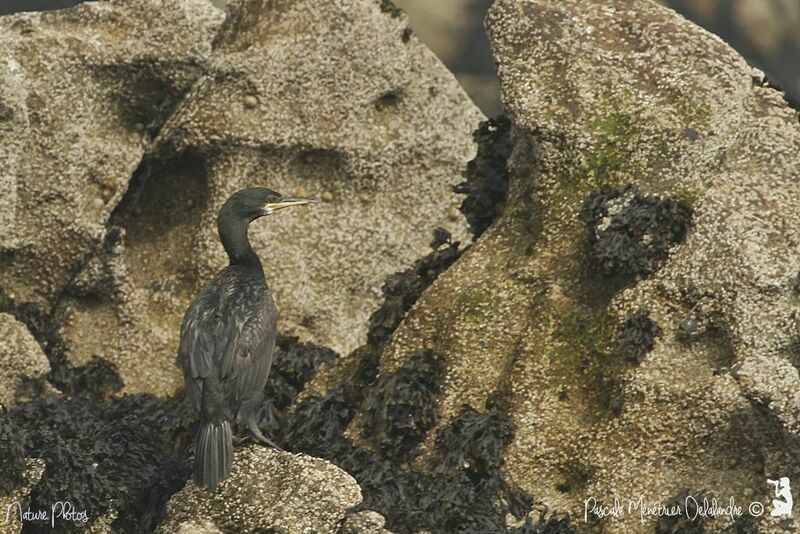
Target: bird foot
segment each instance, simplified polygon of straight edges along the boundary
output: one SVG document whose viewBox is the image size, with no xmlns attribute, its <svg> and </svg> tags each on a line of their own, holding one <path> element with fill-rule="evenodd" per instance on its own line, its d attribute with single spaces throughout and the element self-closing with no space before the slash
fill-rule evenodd
<svg viewBox="0 0 800 534">
<path fill-rule="evenodd" d="M 269 447 L 275 448 L 276 450 L 283 451 L 283 449 L 267 438 L 262 434 L 258 435 L 252 433 L 242 436 L 233 436 L 233 442 L 237 447 L 242 445 L 248 442 L 256 442 Z"/>
<path fill-rule="evenodd" d="M 259 436 L 253 436 L 254 439 L 264 445 L 275 449 L 279 451 L 284 452 L 284 450 L 279 446 L 267 438 L 262 434 L 259 438 Z"/>
<path fill-rule="evenodd" d="M 264 436 L 255 422 L 252 420 L 248 422 L 248 428 L 250 432 L 250 437 L 256 441 L 262 444 L 273 448 L 279 451 L 283 452 L 283 449 Z"/>
</svg>

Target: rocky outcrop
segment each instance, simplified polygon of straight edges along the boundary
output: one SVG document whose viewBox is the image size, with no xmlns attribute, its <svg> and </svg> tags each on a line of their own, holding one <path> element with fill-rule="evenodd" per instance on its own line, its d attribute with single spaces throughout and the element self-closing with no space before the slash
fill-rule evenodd
<svg viewBox="0 0 800 534">
<path fill-rule="evenodd" d="M 638 512 L 600 519 L 590 511 L 584 524 L 585 501 L 593 496 L 601 506 L 639 498 L 652 505 L 685 502 L 685 495 L 746 504 L 741 522 L 764 531 L 794 527 L 790 520 L 748 517 L 747 504 L 758 501 L 771 510 L 769 478 L 800 476 L 798 437 L 797 276 L 800 266 L 800 150 L 800 124 L 795 113 L 731 47 L 654 2 L 613 0 L 497 0 L 487 20 L 512 130 L 508 196 L 501 214 L 471 247 L 423 293 L 381 353 L 377 379 L 360 396 L 346 435 L 350 443 L 398 461 L 383 437 L 405 440 L 404 456 L 420 444 L 413 466 L 441 474 L 450 454 L 462 454 L 464 479 L 497 469 L 549 510 L 570 514 L 576 527 L 626 533 L 641 528 Z M 348 396 L 325 376 L 327 396 L 299 405 L 300 414 L 319 414 Z M 511 486 L 501 491 L 514 517 L 530 507 Z M 386 516 L 389 528 L 403 520 L 374 504 L 369 490 L 364 502 Z M 664 518 L 644 517 L 646 528 L 679 528 Z M 708 529 L 728 528 L 731 518 L 702 519 Z M 488 510 L 484 518 L 497 526 L 498 510 Z M 359 483 L 376 480 L 378 475 L 361 473 Z"/>
<path fill-rule="evenodd" d="M 517 432 L 507 460 L 512 476 L 549 505 L 580 514 L 583 499 L 643 498 L 649 502 L 668 502 L 683 490 L 719 499 L 769 500 L 764 478 L 800 469 L 797 442 L 800 384 L 795 353 L 797 296 L 792 287 L 800 265 L 800 217 L 794 207 L 800 199 L 800 124 L 780 93 L 760 84 L 761 77 L 725 44 L 671 12 L 648 2 L 560 2 L 507 0 L 496 3 L 487 23 L 498 63 L 506 108 L 516 128 L 517 148 L 511 160 L 514 205 L 494 229 L 496 239 L 509 238 L 526 205 L 542 223 L 533 235 L 534 253 L 526 260 L 515 254 L 534 282 L 530 331 L 520 331 L 520 350 L 508 377 Z M 602 186 L 631 184 L 653 195 L 681 202 L 693 211 L 690 231 L 656 270 L 633 278 L 597 278 L 587 263 L 585 230 L 575 216 L 589 192 Z M 641 365 L 624 363 L 614 342 L 629 316 L 644 311 L 661 330 Z M 638 517 L 607 518 L 606 525 L 620 531 L 633 527 Z"/>
<path fill-rule="evenodd" d="M 158 529 L 160 534 L 170 534 L 184 532 L 254 532 L 263 530 L 290 533 L 318 532 L 323 533 L 337 532 L 347 509 L 361 502 L 361 492 L 355 481 L 346 473 L 324 461 L 302 455 L 295 455 L 258 446 L 251 446 L 236 453 L 231 475 L 213 493 L 199 488 L 191 483 L 173 496 L 167 508 L 167 517 Z"/>
<path fill-rule="evenodd" d="M 61 389 L 72 391 L 74 368 L 103 367 L 128 392 L 170 393 L 182 380 L 173 363 L 180 321 L 185 308 L 206 279 L 227 261 L 216 237 L 215 215 L 227 195 L 239 187 L 265 185 L 284 192 L 319 196 L 324 202 L 312 209 L 256 223 L 250 234 L 262 258 L 281 311 L 281 330 L 346 352 L 361 343 L 384 276 L 410 263 L 426 249 L 429 230 L 439 224 L 462 236 L 466 226 L 450 206 L 458 199 L 451 190 L 473 150 L 470 133 L 482 116 L 437 59 L 407 31 L 405 19 L 393 17 L 368 0 L 339 3 L 245 1 L 230 7 L 229 17 L 205 1 L 150 0 L 139 5 L 117 0 L 84 4 L 59 12 L 15 14 L 0 20 L 3 54 L 10 59 L 0 67 L 0 168 L 0 225 L 0 309 L 14 310 L 46 350 Z"/>
<path fill-rule="evenodd" d="M 193 246 L 201 278 L 207 277 L 226 262 L 214 226 L 216 208 L 233 191 L 247 184 L 266 185 L 281 191 L 316 195 L 324 201 L 315 208 L 258 222 L 249 231 L 263 262 L 280 311 L 282 330 L 347 353 L 364 341 L 366 320 L 377 303 L 383 277 L 413 262 L 427 247 L 427 237 L 434 226 L 446 226 L 458 236 L 464 236 L 464 222 L 448 219 L 449 205 L 458 200 L 451 187 L 460 181 L 461 170 L 474 151 L 470 135 L 481 116 L 436 57 L 409 33 L 405 20 L 383 12 L 376 1 L 353 0 L 341 3 L 249 1 L 236 6 L 216 38 L 212 70 L 198 82 L 160 132 L 158 158 L 166 154 L 189 154 L 203 165 L 208 196 Z"/>
<path fill-rule="evenodd" d="M 348 516 L 342 526 L 341 530 L 342 534 L 390 534 L 392 533 L 384 528 L 385 520 L 380 514 L 368 510 L 364 510 Z"/>
<path fill-rule="evenodd" d="M 120 501 L 116 527 L 159 524 L 162 504 L 175 489 L 160 532 L 290 531 L 549 531 L 725 530 L 731 518 L 685 520 L 624 512 L 600 518 L 591 508 L 634 500 L 653 507 L 712 499 L 745 507 L 735 527 L 766 532 L 797 529 L 793 518 L 751 517 L 750 502 L 771 509 L 769 478 L 800 478 L 800 385 L 798 348 L 800 301 L 800 123 L 781 95 L 725 43 L 649 0 L 496 0 L 487 20 L 508 117 L 484 123 L 474 137 L 480 148 L 471 166 L 462 165 L 474 152 L 468 133 L 480 115 L 387 3 L 249 0 L 235 4 L 226 21 L 204 4 L 186 3 L 168 19 L 181 31 L 148 30 L 143 40 L 105 57 L 92 43 L 135 26 L 124 2 L 92 4 L 60 14 L 15 16 L 3 29 L 15 54 L 30 54 L 39 39 L 63 39 L 72 55 L 104 77 L 91 106 L 110 106 L 90 128 L 124 153 L 85 167 L 69 149 L 35 160 L 48 147 L 25 136 L 38 127 L 51 129 L 61 149 L 72 131 L 32 95 L 36 61 L 9 63 L 3 86 L 5 153 L 13 179 L 0 181 L 12 231 L 2 237 L 2 303 L 24 322 L 51 359 L 51 380 L 93 389 L 95 405 L 80 396 L 28 403 L 9 411 L 10 421 L 31 434 L 25 441 L 8 425 L 14 463 L 37 452 L 51 459 L 37 496 L 75 486 L 110 523 Z M 181 313 L 201 281 L 225 262 L 213 231 L 213 214 L 227 194 L 246 183 L 320 195 L 317 209 L 278 216 L 252 229 L 284 316 L 281 329 L 346 351 L 366 339 L 348 358 L 285 338 L 261 424 L 283 447 L 334 462 L 252 446 L 236 452 L 233 474 L 216 494 L 188 485 L 186 455 L 172 456 L 191 439 L 188 405 L 146 396 L 102 398 L 118 387 L 116 369 L 131 391 L 170 391 L 178 379 L 170 361 Z M 31 178 L 61 159 L 83 189 L 91 176 L 123 175 L 93 212 L 50 183 Z M 466 168 L 464 209 L 477 239 L 467 250 L 452 242 L 464 237 L 466 226 L 449 218 L 461 169 Z M 36 208 L 89 239 L 38 240 Z M 430 227 L 447 222 L 454 235 L 436 231 L 432 252 L 409 267 L 427 246 Z M 76 486 L 74 466 L 90 465 L 98 454 L 105 460 Z M 116 29 L 86 36 L 86 19 Z M 128 75 L 153 92 L 126 93 Z M 185 37 L 159 62 L 168 35 Z M 69 111 L 89 97 L 80 93 L 73 101 L 55 100 Z M 66 435 L 57 426 L 64 420 L 85 422 Z M 89 449 L 83 441 L 96 434 L 105 438 Z M 58 469 L 52 459 L 67 456 L 70 465 Z"/>
</svg>

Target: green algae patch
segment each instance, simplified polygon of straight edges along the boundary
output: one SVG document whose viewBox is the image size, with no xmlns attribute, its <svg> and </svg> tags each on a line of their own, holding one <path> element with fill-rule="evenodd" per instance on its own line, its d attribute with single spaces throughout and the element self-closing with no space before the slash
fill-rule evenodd
<svg viewBox="0 0 800 534">
<path fill-rule="evenodd" d="M 573 160 L 564 160 L 559 163 L 565 167 L 548 169 L 549 173 L 554 174 L 553 179 L 548 181 L 552 189 L 544 194 L 551 199 L 545 202 L 547 208 L 544 215 L 546 226 L 574 218 L 584 197 L 593 190 L 603 186 L 615 186 L 632 181 L 636 176 L 639 165 L 635 162 L 642 160 L 644 130 L 638 126 L 634 113 L 622 110 L 632 107 L 623 103 L 613 106 L 606 99 L 600 108 L 603 112 L 591 121 L 591 127 L 594 137 L 587 153 L 583 155 L 581 163 L 576 167 Z"/>
</svg>

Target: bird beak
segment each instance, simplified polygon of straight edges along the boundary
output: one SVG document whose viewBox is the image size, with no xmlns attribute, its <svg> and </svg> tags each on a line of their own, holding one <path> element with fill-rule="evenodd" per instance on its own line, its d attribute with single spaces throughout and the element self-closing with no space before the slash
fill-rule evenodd
<svg viewBox="0 0 800 534">
<path fill-rule="evenodd" d="M 277 202 L 271 203 L 267 203 L 264 208 L 265 211 L 269 213 L 288 207 L 308 204 L 317 202 L 316 199 L 304 197 L 284 197 Z"/>
</svg>

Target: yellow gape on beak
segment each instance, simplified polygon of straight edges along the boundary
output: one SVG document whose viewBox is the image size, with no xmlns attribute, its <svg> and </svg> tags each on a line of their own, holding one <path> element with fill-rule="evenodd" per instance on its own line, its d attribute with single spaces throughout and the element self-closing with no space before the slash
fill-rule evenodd
<svg viewBox="0 0 800 534">
<path fill-rule="evenodd" d="M 307 204 L 316 202 L 316 199 L 303 197 L 285 197 L 280 200 L 276 202 L 271 203 L 267 203 L 263 209 L 268 210 L 271 212 L 288 207 Z"/>
</svg>

